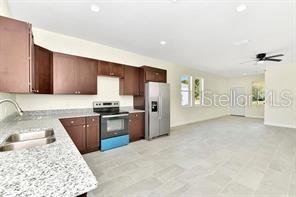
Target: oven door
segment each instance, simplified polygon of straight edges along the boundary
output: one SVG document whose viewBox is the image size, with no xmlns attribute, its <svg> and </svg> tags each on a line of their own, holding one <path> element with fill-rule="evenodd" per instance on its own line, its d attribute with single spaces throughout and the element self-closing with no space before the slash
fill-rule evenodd
<svg viewBox="0 0 296 197">
<path fill-rule="evenodd" d="M 117 136 L 126 135 L 128 134 L 128 114 L 119 114 L 115 115 L 102 115 L 101 118 L 101 138 L 104 139 L 113 137 Z"/>
</svg>

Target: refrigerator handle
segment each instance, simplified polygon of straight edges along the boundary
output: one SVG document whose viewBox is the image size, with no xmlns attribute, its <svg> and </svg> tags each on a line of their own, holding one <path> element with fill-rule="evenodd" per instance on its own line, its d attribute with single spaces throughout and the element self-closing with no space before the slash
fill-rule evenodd
<svg viewBox="0 0 296 197">
<path fill-rule="evenodd" d="M 162 96 L 159 96 L 159 119 L 163 118 L 162 117 Z"/>
</svg>

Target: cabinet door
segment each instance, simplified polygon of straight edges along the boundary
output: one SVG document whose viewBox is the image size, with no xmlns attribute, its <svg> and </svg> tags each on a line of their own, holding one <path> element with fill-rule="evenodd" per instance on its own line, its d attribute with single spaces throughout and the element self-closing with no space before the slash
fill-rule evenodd
<svg viewBox="0 0 296 197">
<path fill-rule="evenodd" d="M 4 17 L 0 16 L 0 92 L 22 93 L 26 93 L 30 92 L 30 77 L 31 67 L 32 41 L 31 26 L 27 23 Z"/>
<path fill-rule="evenodd" d="M 99 134 L 98 125 L 89 124 L 87 125 L 86 126 L 86 148 L 88 152 L 91 151 L 99 150 L 98 149 L 99 145 L 99 141 L 98 138 L 99 140 L 98 132 Z"/>
<path fill-rule="evenodd" d="M 79 125 L 75 126 L 71 126 L 65 127 L 66 130 L 74 143 L 79 151 L 82 153 L 84 153 L 86 151 L 86 147 L 85 130 L 85 125 Z"/>
<path fill-rule="evenodd" d="M 137 130 L 137 140 L 143 139 L 145 136 L 145 113 L 135 113 L 136 118 L 135 119 L 135 127 Z"/>
<path fill-rule="evenodd" d="M 52 63 L 52 52 L 46 49 L 36 45 L 34 47 L 34 67 L 32 75 L 33 80 L 32 87 L 32 91 L 33 93 L 46 94 L 51 94 L 53 91 L 53 85 L 52 76 L 53 72 Z"/>
<path fill-rule="evenodd" d="M 123 65 L 121 64 L 114 63 L 110 63 L 110 76 L 113 76 L 121 78 L 124 76 L 123 73 L 124 72 Z"/>
<path fill-rule="evenodd" d="M 128 124 L 129 134 L 129 138 L 130 142 L 136 141 L 135 140 L 135 132 L 134 121 L 134 117 L 133 115 L 135 114 L 129 114 L 129 120 Z"/>
<path fill-rule="evenodd" d="M 155 74 L 155 81 L 158 82 L 166 83 L 166 72 L 164 71 L 156 71 Z"/>
<path fill-rule="evenodd" d="M 98 116 L 94 116 L 92 117 L 87 117 L 86 120 L 87 127 L 86 134 L 86 140 L 87 152 L 97 151 L 100 145 L 100 135 L 99 130 L 100 126 L 99 120 L 100 120 Z"/>
<path fill-rule="evenodd" d="M 77 90 L 79 94 L 97 94 L 97 68 L 98 70 L 97 61 L 95 60 L 89 59 L 87 58 L 77 57 L 77 70 L 78 68 L 77 75 L 77 83 L 78 85 Z"/>
<path fill-rule="evenodd" d="M 99 59 L 98 64 L 98 75 L 102 75 L 109 76 L 110 74 L 110 62 L 104 61 L 100 61 Z"/>
<path fill-rule="evenodd" d="M 124 78 L 120 79 L 120 95 L 139 95 L 139 69 L 136 67 L 128 66 L 124 66 Z"/>
<path fill-rule="evenodd" d="M 73 94 L 77 93 L 77 67 L 76 65 L 77 57 L 69 55 L 57 53 L 54 53 L 53 56 L 53 92 L 56 94 Z"/>
<path fill-rule="evenodd" d="M 155 72 L 148 70 L 146 70 L 145 73 L 145 82 L 149 82 L 149 81 L 153 82 L 156 81 L 156 77 Z"/>
<path fill-rule="evenodd" d="M 133 142 L 144 138 L 144 126 L 145 128 L 144 121 L 144 113 L 131 113 L 129 116 L 129 129 L 130 141 Z"/>
</svg>

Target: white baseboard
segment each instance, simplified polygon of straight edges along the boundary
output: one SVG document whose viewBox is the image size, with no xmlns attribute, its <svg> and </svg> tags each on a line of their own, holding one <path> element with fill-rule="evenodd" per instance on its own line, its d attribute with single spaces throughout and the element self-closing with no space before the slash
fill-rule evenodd
<svg viewBox="0 0 296 197">
<path fill-rule="evenodd" d="M 253 118 L 264 119 L 264 116 L 245 116 L 248 118 Z"/>
<path fill-rule="evenodd" d="M 291 128 L 296 129 L 296 125 L 292 125 L 278 124 L 266 122 L 264 122 L 264 125 L 271 126 L 280 127 L 287 128 Z"/>
<path fill-rule="evenodd" d="M 226 116 L 230 116 L 227 114 L 222 114 L 224 115 L 212 116 L 212 117 L 199 120 L 195 121 L 190 121 L 175 125 L 173 125 L 169 128 L 174 129 L 175 129 L 179 127 L 181 127 L 187 125 L 196 123 L 210 120 L 221 118 Z"/>
</svg>

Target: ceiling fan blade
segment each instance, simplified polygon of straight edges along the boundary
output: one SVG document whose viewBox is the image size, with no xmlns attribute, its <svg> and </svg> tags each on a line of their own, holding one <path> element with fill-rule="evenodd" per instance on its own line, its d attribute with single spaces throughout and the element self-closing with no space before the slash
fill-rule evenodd
<svg viewBox="0 0 296 197">
<path fill-rule="evenodd" d="M 267 61 L 271 61 L 280 62 L 283 60 L 279 59 L 274 59 L 266 58 L 263 60 Z"/>
<path fill-rule="evenodd" d="M 285 55 L 283 54 L 277 54 L 279 55 L 274 55 L 266 57 L 267 58 L 281 57 Z"/>
</svg>

